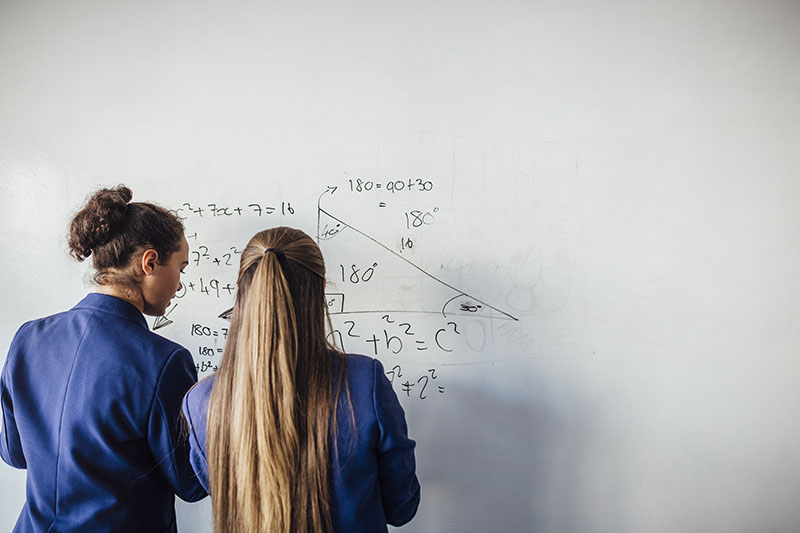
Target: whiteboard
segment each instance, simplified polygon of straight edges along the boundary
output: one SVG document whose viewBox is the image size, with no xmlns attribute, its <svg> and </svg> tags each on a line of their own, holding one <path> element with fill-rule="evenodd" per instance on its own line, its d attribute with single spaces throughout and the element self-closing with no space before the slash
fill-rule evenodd
<svg viewBox="0 0 800 533">
<path fill-rule="evenodd" d="M 482 2 L 326 3 L 186 2 L 168 0 L 147 4 L 7 2 L 0 6 L 0 260 L 4 301 L 0 308 L 0 347 L 4 353 L 21 322 L 70 308 L 90 289 L 88 267 L 68 258 L 67 225 L 87 194 L 99 187 L 126 183 L 137 200 L 158 202 L 184 217 L 191 250 L 185 290 L 163 317 L 148 319 L 152 329 L 187 346 L 204 376 L 219 362 L 235 280 L 237 253 L 255 231 L 277 225 L 297 226 L 319 241 L 326 260 L 333 337 L 348 350 L 378 357 L 388 370 L 416 441 L 422 500 L 418 514 L 403 532 L 521 531 L 794 531 L 800 529 L 800 462 L 798 402 L 800 290 L 800 151 L 799 4 L 788 2 Z M 24 500 L 24 472 L 0 466 L 0 529 L 10 531 Z M 211 531 L 209 500 L 195 504 L 177 503 L 181 531 Z"/>
</svg>

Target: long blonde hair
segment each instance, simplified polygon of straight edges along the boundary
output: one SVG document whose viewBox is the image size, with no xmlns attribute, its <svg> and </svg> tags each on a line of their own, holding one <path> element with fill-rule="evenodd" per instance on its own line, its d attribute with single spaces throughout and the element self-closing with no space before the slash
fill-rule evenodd
<svg viewBox="0 0 800 533">
<path fill-rule="evenodd" d="M 344 357 L 327 342 L 325 331 L 327 308 L 324 292 L 325 268 L 319 246 L 301 230 L 282 227 L 259 232 L 252 238 L 242 253 L 236 299 L 226 346 L 210 399 L 207 423 L 207 447 L 215 532 L 323 532 L 331 530 L 329 494 L 329 435 L 345 372 Z"/>
</svg>

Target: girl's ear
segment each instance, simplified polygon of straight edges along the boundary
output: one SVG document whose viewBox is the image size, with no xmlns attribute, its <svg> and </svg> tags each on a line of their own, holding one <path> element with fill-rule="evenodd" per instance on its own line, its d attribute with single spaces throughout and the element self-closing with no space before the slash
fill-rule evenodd
<svg viewBox="0 0 800 533">
<path fill-rule="evenodd" d="M 141 255 L 141 266 L 142 270 L 145 275 L 150 275 L 154 270 L 156 264 L 158 260 L 158 254 L 156 250 L 152 249 L 148 249 Z"/>
</svg>

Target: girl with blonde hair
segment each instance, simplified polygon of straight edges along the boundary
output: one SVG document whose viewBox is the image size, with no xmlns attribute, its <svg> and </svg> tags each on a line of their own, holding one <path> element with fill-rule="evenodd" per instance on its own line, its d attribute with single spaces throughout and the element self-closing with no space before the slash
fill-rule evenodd
<svg viewBox="0 0 800 533">
<path fill-rule="evenodd" d="M 308 235 L 297 229 L 282 227 L 256 233 L 242 253 L 237 292 L 227 343 L 217 374 L 199 382 L 185 397 L 183 410 L 190 427 L 191 465 L 212 497 L 214 529 L 218 532 L 366 532 L 387 531 L 387 524 L 402 526 L 415 515 L 419 502 L 419 484 L 415 474 L 414 441 L 408 438 L 404 413 L 379 361 L 362 355 L 343 354 L 329 344 L 326 337 L 325 265 L 318 246 Z"/>
</svg>

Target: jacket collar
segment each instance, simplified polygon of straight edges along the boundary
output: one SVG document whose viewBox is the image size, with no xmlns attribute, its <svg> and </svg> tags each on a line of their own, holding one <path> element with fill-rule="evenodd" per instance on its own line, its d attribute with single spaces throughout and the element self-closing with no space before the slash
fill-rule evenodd
<svg viewBox="0 0 800 533">
<path fill-rule="evenodd" d="M 140 324 L 144 328 L 149 329 L 144 316 L 134 305 L 119 298 L 105 294 L 95 293 L 90 293 L 79 302 L 73 309 L 77 309 L 82 308 L 95 310 L 109 313 L 124 319 L 130 321 Z"/>
</svg>

